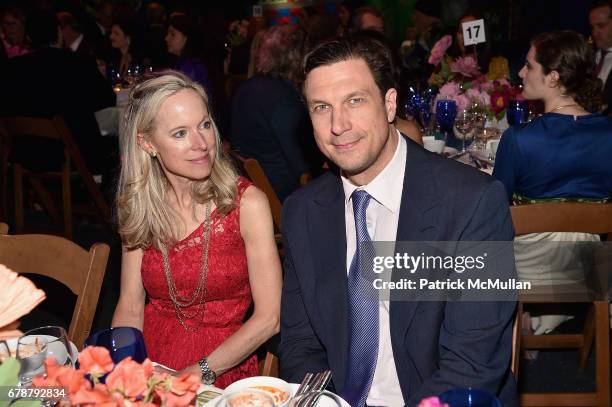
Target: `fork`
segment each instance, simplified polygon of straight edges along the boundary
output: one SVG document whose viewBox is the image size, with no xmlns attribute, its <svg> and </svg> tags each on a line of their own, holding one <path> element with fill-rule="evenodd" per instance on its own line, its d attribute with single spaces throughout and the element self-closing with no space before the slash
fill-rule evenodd
<svg viewBox="0 0 612 407">
<path fill-rule="evenodd" d="M 312 380 L 302 389 L 301 393 L 296 392 L 296 396 L 307 393 L 308 392 L 312 392 L 312 394 L 299 401 L 297 407 L 311 407 L 315 406 L 318 401 L 322 391 L 327 387 L 331 378 L 331 373 L 330 369 L 316 374 Z"/>
</svg>

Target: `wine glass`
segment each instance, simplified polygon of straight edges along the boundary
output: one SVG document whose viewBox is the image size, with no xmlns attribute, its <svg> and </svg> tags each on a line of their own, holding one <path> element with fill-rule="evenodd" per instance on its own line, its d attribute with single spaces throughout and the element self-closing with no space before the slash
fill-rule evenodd
<svg viewBox="0 0 612 407">
<path fill-rule="evenodd" d="M 439 397 L 440 402 L 449 404 L 450 406 L 457 407 L 501 407 L 501 404 L 495 396 L 485 391 L 472 388 L 456 388 L 442 393 Z"/>
<path fill-rule="evenodd" d="M 47 340 L 43 337 L 36 335 L 24 335 L 18 339 L 16 354 L 21 366 L 19 374 L 19 383 L 20 387 L 26 387 L 31 384 L 32 378 L 44 372 L 43 364 L 47 353 Z"/>
<path fill-rule="evenodd" d="M 324 390 L 322 391 L 315 391 L 307 392 L 303 394 L 292 399 L 289 403 L 288 407 L 300 407 L 321 405 L 330 406 L 334 406 L 341 407 L 341 403 L 339 397 L 333 393 Z"/>
<path fill-rule="evenodd" d="M 462 140 L 462 153 L 466 152 L 466 140 L 474 138 L 474 131 L 475 121 L 474 114 L 467 109 L 460 111 L 456 116 L 453 127 L 455 137 Z"/>
<path fill-rule="evenodd" d="M 439 100 L 436 104 L 436 119 L 438 123 L 443 130 L 448 130 L 452 129 L 455 118 L 457 111 L 457 106 L 455 100 Z"/>
<path fill-rule="evenodd" d="M 36 328 L 26 332 L 24 335 L 31 336 L 36 336 L 45 339 L 47 343 L 47 356 L 53 356 L 59 365 L 64 365 L 73 366 L 76 361 L 76 357 L 71 346 L 66 330 L 60 326 L 46 326 L 44 327 Z"/>
<path fill-rule="evenodd" d="M 509 102 L 507 110 L 507 120 L 510 126 L 519 125 L 528 122 L 528 117 L 530 113 L 529 107 L 527 101 L 521 101 L 513 100 Z"/>
<path fill-rule="evenodd" d="M 1 340 L 3 341 L 0 341 L 0 364 L 12 356 L 9 345 L 8 344 L 5 340 Z"/>
</svg>

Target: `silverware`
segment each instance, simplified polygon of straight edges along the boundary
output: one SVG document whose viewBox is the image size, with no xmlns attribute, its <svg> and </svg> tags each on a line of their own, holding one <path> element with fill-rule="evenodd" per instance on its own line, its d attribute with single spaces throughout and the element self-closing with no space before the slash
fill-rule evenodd
<svg viewBox="0 0 612 407">
<path fill-rule="evenodd" d="M 300 399 L 296 406 L 297 407 L 311 407 L 315 406 L 319 399 L 323 391 L 329 383 L 332 375 L 330 370 L 326 370 L 326 371 L 316 374 L 309 389 L 301 394 L 308 393 L 313 393 L 301 399 Z"/>
<path fill-rule="evenodd" d="M 313 373 L 307 373 L 304 377 L 294 396 L 295 397 L 296 397 L 304 393 L 308 390 L 310 383 L 313 381 L 314 375 Z"/>
</svg>

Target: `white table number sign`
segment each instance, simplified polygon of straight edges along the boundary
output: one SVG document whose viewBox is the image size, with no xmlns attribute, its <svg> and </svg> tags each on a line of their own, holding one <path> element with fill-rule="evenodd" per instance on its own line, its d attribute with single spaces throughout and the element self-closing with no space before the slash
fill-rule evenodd
<svg viewBox="0 0 612 407">
<path fill-rule="evenodd" d="M 262 17 L 263 15 L 263 9 L 262 5 L 253 5 L 252 10 L 253 17 Z"/>
<path fill-rule="evenodd" d="M 484 19 L 480 19 L 474 21 L 466 22 L 462 23 L 463 37 L 465 46 L 486 42 L 485 34 L 485 30 Z"/>
</svg>

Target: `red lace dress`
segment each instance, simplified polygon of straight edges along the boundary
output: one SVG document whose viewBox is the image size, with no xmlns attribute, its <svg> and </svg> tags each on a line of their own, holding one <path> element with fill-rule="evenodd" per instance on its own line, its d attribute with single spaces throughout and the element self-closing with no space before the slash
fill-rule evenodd
<svg viewBox="0 0 612 407">
<path fill-rule="evenodd" d="M 149 300 L 145 307 L 143 332 L 149 359 L 179 371 L 210 353 L 242 326 L 247 311 L 252 300 L 249 282 L 245 247 L 240 232 L 239 206 L 241 196 L 250 184 L 245 178 L 239 178 L 236 208 L 224 217 L 218 217 L 215 210 L 211 215 L 211 225 L 206 286 L 205 308 L 201 317 L 185 320 L 189 332 L 180 323 L 170 298 L 164 271 L 162 254 L 159 250 L 151 248 L 144 250 L 141 272 L 143 282 Z M 191 299 L 196 288 L 201 270 L 204 228 L 204 223 L 187 237 L 168 249 L 170 268 L 179 297 Z M 237 366 L 219 376 L 213 385 L 223 388 L 237 380 L 258 375 L 257 358 L 253 355 Z M 197 313 L 197 302 L 183 310 L 188 314 Z M 190 330 L 199 327 L 195 333 Z"/>
</svg>

